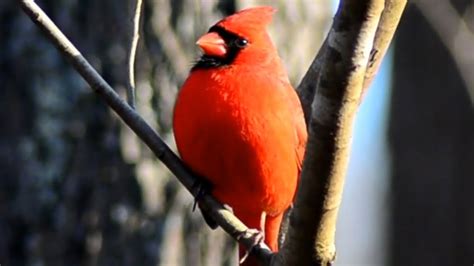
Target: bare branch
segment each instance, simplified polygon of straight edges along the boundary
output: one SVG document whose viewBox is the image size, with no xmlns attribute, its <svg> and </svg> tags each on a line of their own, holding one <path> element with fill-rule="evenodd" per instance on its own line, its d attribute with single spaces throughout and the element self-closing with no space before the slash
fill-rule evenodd
<svg viewBox="0 0 474 266">
<path fill-rule="evenodd" d="M 471 100 L 471 104 L 474 105 L 474 55 L 473 51 L 474 43 L 474 34 L 470 29 L 466 22 L 449 1 L 445 0 L 438 1 L 434 5 L 432 1 L 422 0 L 417 0 L 413 2 L 416 4 L 423 15 L 433 28 L 452 56 L 461 76 L 468 91 Z"/>
<path fill-rule="evenodd" d="M 371 82 L 395 29 L 407 0 L 342 0 L 329 34 L 298 89 L 308 122 L 309 136 L 301 179 L 294 210 L 290 220 L 290 226 L 284 246 L 276 258 L 276 264 L 293 265 L 330 265 L 335 258 L 335 247 L 334 243 L 337 215 L 341 200 L 351 141 L 353 122 L 364 89 Z M 372 48 L 382 51 L 377 57 L 371 52 Z"/>
<path fill-rule="evenodd" d="M 406 1 L 392 0 L 386 0 L 384 10 L 382 13 L 375 37 L 365 76 L 362 94 L 367 90 L 375 76 L 392 39 L 399 22 L 404 9 L 406 5 Z M 303 107 L 306 123 L 309 125 L 311 114 L 311 105 L 313 101 L 319 77 L 325 54 L 327 50 L 327 38 L 326 38 L 320 49 L 307 72 L 303 78 L 297 89 L 298 94 Z"/>
<path fill-rule="evenodd" d="M 70 62 L 96 93 L 104 99 L 107 103 L 117 114 L 137 135 L 171 171 L 187 189 L 194 195 L 198 192 L 196 184 L 200 180 L 193 175 L 177 156 L 139 114 L 128 105 L 95 70 L 74 46 L 33 0 L 19 0 L 21 5 L 26 14 L 30 17 L 52 42 L 57 48 Z M 248 248 L 251 248 L 254 242 L 251 236 L 245 234 L 248 228 L 227 209 L 210 195 L 203 195 L 201 201 L 201 207 L 205 209 L 220 226 L 236 240 Z M 272 257 L 272 253 L 266 245 L 263 243 L 253 248 L 253 253 L 264 262 L 268 263 Z"/>
<path fill-rule="evenodd" d="M 140 17 L 142 4 L 142 0 L 136 0 L 136 3 L 134 11 L 133 18 L 131 22 L 132 28 L 130 45 L 128 59 L 128 73 L 127 96 L 127 100 L 129 105 L 135 110 L 135 62 L 136 52 L 138 44 L 139 39 Z"/>
<path fill-rule="evenodd" d="M 301 102 L 303 109 L 305 117 L 306 124 L 308 125 L 311 117 L 311 106 L 314 99 L 317 85 L 319 78 L 320 73 L 326 53 L 328 49 L 327 41 L 328 36 L 327 36 L 315 58 L 311 64 L 310 67 L 303 78 L 300 84 L 297 88 L 297 92 Z"/>
<path fill-rule="evenodd" d="M 392 0 L 385 0 L 385 4 L 376 33 L 374 41 L 366 71 L 365 76 L 362 93 L 364 94 L 371 84 L 378 70 L 384 56 L 390 44 L 392 39 L 400 20 L 407 2 L 408 1 Z"/>
</svg>

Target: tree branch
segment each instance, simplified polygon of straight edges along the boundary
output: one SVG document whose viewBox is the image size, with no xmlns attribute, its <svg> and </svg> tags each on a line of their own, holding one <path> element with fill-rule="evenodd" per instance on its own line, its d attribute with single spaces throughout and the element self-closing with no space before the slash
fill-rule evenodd
<svg viewBox="0 0 474 266">
<path fill-rule="evenodd" d="M 395 31 L 407 2 L 406 0 L 385 0 L 385 6 L 380 19 L 371 51 L 371 56 L 367 67 L 362 94 L 367 90 L 375 76 L 394 35 Z M 311 106 L 313 102 L 318 81 L 325 54 L 327 50 L 327 36 L 311 65 L 297 88 L 297 91 L 304 110 L 306 122 L 308 126 L 311 116 Z"/>
<path fill-rule="evenodd" d="M 303 78 L 300 84 L 296 89 L 302 105 L 305 117 L 306 124 L 308 125 L 311 118 L 311 107 L 315 97 L 315 94 L 320 73 L 326 53 L 328 49 L 328 43 L 327 45 L 329 34 L 324 41 L 310 67 Z"/>
<path fill-rule="evenodd" d="M 196 185 L 199 181 L 165 143 L 143 118 L 124 101 L 119 96 L 111 87 L 96 71 L 33 0 L 20 0 L 21 7 L 45 34 L 57 48 L 70 62 L 96 93 L 104 99 L 107 103 L 118 115 L 137 135 L 171 171 L 187 189 L 195 196 L 198 191 Z M 200 201 L 201 205 L 224 230 L 240 243 L 250 249 L 254 241 L 251 236 L 244 234 L 248 228 L 220 203 L 210 195 L 203 195 Z M 266 263 L 271 259 L 272 254 L 268 247 L 263 243 L 253 248 L 252 254 L 256 255 L 260 260 Z"/>
<path fill-rule="evenodd" d="M 406 5 L 407 1 L 405 0 L 385 0 L 384 8 L 378 25 L 370 55 L 365 75 L 362 93 L 364 94 L 371 84 L 389 47 Z"/>
<path fill-rule="evenodd" d="M 334 243 L 337 215 L 341 200 L 351 141 L 353 121 L 364 90 L 370 84 L 391 39 L 407 0 L 343 0 L 340 4 L 329 34 L 298 89 L 308 123 L 309 136 L 299 189 L 286 240 L 280 254 L 275 258 L 276 264 L 293 265 L 330 265 L 335 258 L 335 247 Z"/>
<path fill-rule="evenodd" d="M 135 8 L 133 13 L 133 17 L 130 23 L 132 26 L 132 31 L 130 32 L 131 38 L 128 59 L 128 68 L 127 101 L 130 106 L 135 110 L 135 60 L 138 43 L 139 39 L 140 17 L 142 4 L 142 0 L 136 0 Z"/>
</svg>

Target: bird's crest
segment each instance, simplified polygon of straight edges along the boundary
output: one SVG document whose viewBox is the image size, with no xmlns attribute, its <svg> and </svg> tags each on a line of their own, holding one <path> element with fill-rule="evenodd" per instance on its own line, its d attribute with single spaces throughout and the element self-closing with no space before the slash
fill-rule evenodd
<svg viewBox="0 0 474 266">
<path fill-rule="evenodd" d="M 244 9 L 238 12 L 219 21 L 216 25 L 220 26 L 231 32 L 241 35 L 248 36 L 252 36 L 264 30 L 267 25 L 272 21 L 273 14 L 278 10 L 270 6 L 258 6 L 260 7 L 255 7 Z"/>
</svg>

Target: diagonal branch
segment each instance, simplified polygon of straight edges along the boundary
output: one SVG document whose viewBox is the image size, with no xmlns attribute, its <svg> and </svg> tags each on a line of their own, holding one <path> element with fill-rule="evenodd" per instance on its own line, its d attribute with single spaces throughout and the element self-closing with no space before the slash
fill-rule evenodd
<svg viewBox="0 0 474 266">
<path fill-rule="evenodd" d="M 27 15 L 31 18 L 57 48 L 70 62 L 96 93 L 104 99 L 107 103 L 120 117 L 137 135 L 171 171 L 187 189 L 195 196 L 198 192 L 198 185 L 199 179 L 193 175 L 177 156 L 139 114 L 128 105 L 95 70 L 74 46 L 33 0 L 19 0 L 21 6 Z M 224 230 L 240 243 L 250 249 L 254 242 L 253 238 L 245 233 L 248 228 L 220 203 L 210 195 L 203 195 L 200 201 L 201 205 Z M 264 262 L 268 262 L 272 255 L 270 249 L 262 243 L 252 249 L 252 253 L 259 257 Z"/>
<path fill-rule="evenodd" d="M 342 0 L 329 34 L 298 89 L 308 123 L 309 136 L 300 184 L 286 241 L 280 253 L 276 258 L 277 264 L 290 265 L 330 265 L 335 258 L 335 246 L 334 242 L 338 210 L 340 205 L 350 149 L 353 123 L 363 92 L 367 88 L 374 76 L 391 39 L 406 4 L 406 0 Z"/>
</svg>

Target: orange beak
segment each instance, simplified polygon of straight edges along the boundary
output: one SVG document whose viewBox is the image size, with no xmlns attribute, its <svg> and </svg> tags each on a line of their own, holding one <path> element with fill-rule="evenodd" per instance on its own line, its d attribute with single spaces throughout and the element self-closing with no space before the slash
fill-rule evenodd
<svg viewBox="0 0 474 266">
<path fill-rule="evenodd" d="M 221 57 L 225 56 L 227 52 L 227 48 L 224 40 L 215 32 L 211 32 L 206 34 L 199 38 L 196 44 L 201 48 L 205 55 Z"/>
</svg>

